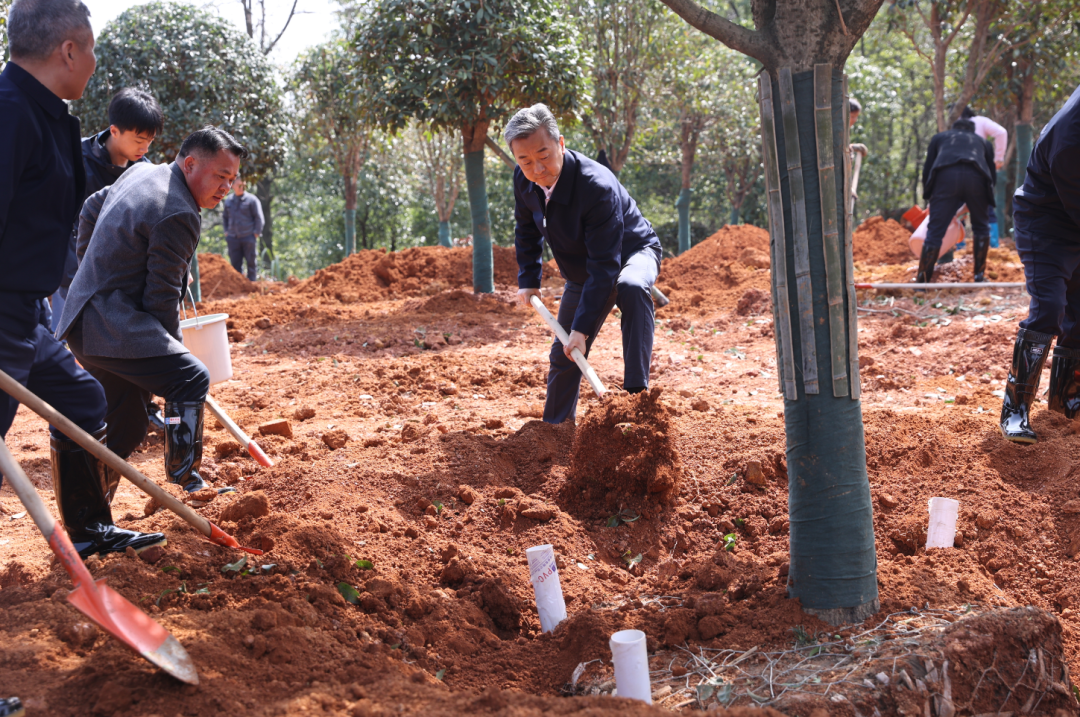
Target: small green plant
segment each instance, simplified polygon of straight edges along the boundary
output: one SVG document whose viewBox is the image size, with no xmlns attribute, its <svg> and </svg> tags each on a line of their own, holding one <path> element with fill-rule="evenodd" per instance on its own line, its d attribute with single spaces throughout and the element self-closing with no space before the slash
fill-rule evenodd
<svg viewBox="0 0 1080 717">
<path fill-rule="evenodd" d="M 162 572 L 168 573 L 170 572 L 174 572 L 178 574 L 182 572 L 178 567 L 170 565 L 171 566 L 166 566 L 162 568 Z"/>
<path fill-rule="evenodd" d="M 816 639 L 809 634 L 802 625 L 797 625 L 791 629 L 795 637 L 795 646 L 798 648 L 816 644 Z"/>
<path fill-rule="evenodd" d="M 374 565 L 372 561 L 364 559 L 359 559 L 354 562 L 354 566 L 362 570 L 370 570 L 374 569 Z"/>
<path fill-rule="evenodd" d="M 726 551 L 733 551 L 736 545 L 738 539 L 736 533 L 730 533 L 723 536 L 723 549 Z"/>
<path fill-rule="evenodd" d="M 442 681 L 444 677 L 446 672 L 446 668 L 442 668 L 436 672 L 435 677 L 436 680 Z"/>
<path fill-rule="evenodd" d="M 242 557 L 234 563 L 227 564 L 221 568 L 222 573 L 229 572 L 240 572 L 247 564 L 247 557 Z"/>
<path fill-rule="evenodd" d="M 643 554 L 640 553 L 634 556 L 629 548 L 628 548 L 621 557 L 630 569 L 635 565 L 639 564 L 643 559 Z"/>
<path fill-rule="evenodd" d="M 638 520 L 641 516 L 627 509 L 623 509 L 619 513 L 608 518 L 606 522 L 606 527 L 612 528 L 617 526 L 621 523 L 632 523 Z"/>
<path fill-rule="evenodd" d="M 511 556 L 515 554 L 515 549 L 512 547 L 508 547 L 506 550 L 507 554 Z"/>
<path fill-rule="evenodd" d="M 437 514 L 441 514 L 442 510 L 443 510 L 444 506 L 441 502 L 437 501 L 432 501 L 432 505 L 436 508 Z"/>
<path fill-rule="evenodd" d="M 742 527 L 746 524 L 746 520 L 742 518 L 735 518 L 734 523 L 737 527 Z"/>
<path fill-rule="evenodd" d="M 359 593 L 356 588 L 344 582 L 340 582 L 337 586 L 338 591 L 346 601 L 356 606 L 359 602 Z"/>
<path fill-rule="evenodd" d="M 502 506 L 506 505 L 506 501 L 504 498 L 500 498 L 498 501 L 498 505 L 501 506 Z"/>
</svg>

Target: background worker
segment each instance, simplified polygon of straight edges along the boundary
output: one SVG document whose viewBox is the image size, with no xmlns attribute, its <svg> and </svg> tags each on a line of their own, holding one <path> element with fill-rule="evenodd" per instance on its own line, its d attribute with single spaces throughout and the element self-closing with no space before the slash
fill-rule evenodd
<svg viewBox="0 0 1080 717">
<path fill-rule="evenodd" d="M 544 104 L 538 104 L 517 112 L 507 125 L 503 135 L 518 165 L 514 172 L 515 211 L 519 298 L 524 304 L 540 293 L 543 244 L 547 242 L 566 282 L 557 318 L 569 335 L 567 346 L 556 340 L 552 348 L 543 421 L 556 424 L 575 417 L 582 374 L 570 355 L 575 347 L 587 356 L 595 337 L 614 305 L 620 307 L 624 366 L 624 389 L 633 393 L 647 389 L 654 331 L 654 307 L 650 292 L 660 269 L 661 245 L 653 229 L 614 174 L 603 165 L 565 147 L 554 116 Z"/>
<path fill-rule="evenodd" d="M 231 264 L 237 272 L 243 273 L 243 262 L 247 261 L 247 278 L 252 281 L 256 280 L 256 266 L 257 244 L 264 226 L 264 216 L 260 201 L 254 195 L 246 193 L 244 179 L 238 179 L 235 183 L 233 196 L 225 197 L 222 220 Z"/>
<path fill-rule="evenodd" d="M 849 97 L 849 131 L 854 128 L 862 109 L 861 105 L 855 97 Z M 860 155 L 864 159 L 868 155 L 868 151 L 865 145 L 860 143 L 853 143 L 849 145 L 849 155 L 852 167 L 856 165 L 856 155 Z M 850 206 L 853 214 L 854 212 L 854 206 L 857 199 L 857 187 L 853 186 L 851 191 Z"/>
<path fill-rule="evenodd" d="M 962 118 L 956 121 L 950 130 L 936 134 L 930 141 L 922 175 L 924 199 L 928 202 L 929 219 L 915 282 L 920 283 L 932 281 L 942 242 L 950 223 L 962 206 L 967 205 L 973 234 L 974 252 L 974 282 L 985 281 L 984 274 L 989 242 L 988 209 L 995 203 L 993 194 L 996 177 L 992 145 L 975 133 L 973 121 Z"/>
<path fill-rule="evenodd" d="M 1037 393 L 1042 370 L 1054 336 L 1058 336 L 1051 367 L 1048 408 L 1072 419 L 1080 412 L 1080 91 L 1078 87 L 1066 104 L 1043 129 L 1029 160 L 1025 182 L 1014 194 L 1014 233 L 1017 249 L 1024 267 L 1026 287 L 1030 297 L 1028 317 L 1021 322 L 1014 344 L 1013 358 L 1006 386 L 1000 422 L 1002 434 L 1008 440 L 1020 443 L 1035 443 L 1038 437 L 1030 425 L 1030 407 Z"/>
<path fill-rule="evenodd" d="M 67 340 L 74 355 L 103 385 L 108 406 L 108 447 L 125 458 L 145 439 L 148 420 L 145 408 L 149 394 L 165 397 L 165 466 L 168 479 L 190 493 L 208 487 L 198 473 L 202 459 L 203 411 L 210 380 L 206 367 L 184 347 L 179 326 L 179 306 L 186 288 L 190 261 L 196 250 L 201 230 L 200 208 L 214 208 L 227 194 L 247 151 L 226 132 L 207 126 L 184 139 L 175 162 L 165 165 L 136 165 L 114 184 L 91 196 L 82 209 L 78 249 L 80 264 L 56 335 Z"/>
<path fill-rule="evenodd" d="M 0 368 L 98 439 L 105 435 L 105 399 L 101 385 L 75 362 L 73 355 L 48 331 L 46 298 L 59 287 L 71 233 L 83 195 L 86 180 L 79 151 L 80 122 L 68 112 L 66 101 L 80 98 L 97 64 L 88 8 L 78 0 L 14 0 L 7 26 L 11 59 L 0 77 L 0 246 Z M 138 551 L 166 543 L 162 533 L 144 534 L 115 527 L 110 506 L 120 477 L 53 427 L 50 441 L 53 486 L 64 527 L 81 557 L 132 548 Z M 19 404 L 6 394 L 0 394 L 0 438 L 7 435 Z"/>
</svg>

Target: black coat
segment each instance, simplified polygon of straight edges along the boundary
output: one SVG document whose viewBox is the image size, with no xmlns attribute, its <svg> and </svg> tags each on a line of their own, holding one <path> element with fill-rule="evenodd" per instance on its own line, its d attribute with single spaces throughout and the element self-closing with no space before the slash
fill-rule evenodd
<svg viewBox="0 0 1080 717">
<path fill-rule="evenodd" d="M 1080 87 L 1065 105 L 1044 127 L 1028 162 L 1025 183 L 1014 195 L 1014 219 L 1016 232 L 1065 240 L 1069 242 L 1080 242 Z"/>
<path fill-rule="evenodd" d="M 984 176 L 989 205 L 994 206 L 994 186 L 996 182 L 996 171 L 993 144 L 975 134 L 974 122 L 961 118 L 954 123 L 952 129 L 936 134 L 930 141 L 922 175 L 924 199 L 928 201 L 932 199 L 934 183 L 938 173 L 943 168 L 958 165 L 965 165 Z"/>
</svg>

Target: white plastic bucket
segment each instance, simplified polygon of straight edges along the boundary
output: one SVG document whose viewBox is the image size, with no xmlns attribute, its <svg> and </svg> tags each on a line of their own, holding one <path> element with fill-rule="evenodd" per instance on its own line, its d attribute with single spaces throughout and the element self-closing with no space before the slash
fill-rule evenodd
<svg viewBox="0 0 1080 717">
<path fill-rule="evenodd" d="M 233 374 L 226 322 L 228 315 L 221 313 L 187 319 L 180 322 L 184 346 L 206 366 L 209 372 L 211 385 L 223 382 L 231 378 Z"/>
<path fill-rule="evenodd" d="M 624 630 L 614 633 L 611 637 L 609 643 L 612 654 L 618 696 L 639 700 L 651 705 L 652 701 L 648 659 L 646 634 L 639 630 Z"/>
<path fill-rule="evenodd" d="M 939 258 L 950 251 L 953 247 L 964 240 L 965 234 L 962 224 L 954 217 L 951 221 L 942 242 L 939 254 Z M 916 257 L 921 256 L 923 244 L 926 238 L 929 219 L 928 213 L 909 239 L 909 248 Z M 965 206 L 960 212 L 967 211 Z"/>
<path fill-rule="evenodd" d="M 929 521 L 926 544 L 926 548 L 952 548 L 954 545 L 959 504 L 958 500 L 941 497 L 934 497 L 929 500 Z"/>
<path fill-rule="evenodd" d="M 527 548 L 526 553 L 542 632 L 546 633 L 554 630 L 558 624 L 567 618 L 566 607 L 552 544 Z"/>
</svg>

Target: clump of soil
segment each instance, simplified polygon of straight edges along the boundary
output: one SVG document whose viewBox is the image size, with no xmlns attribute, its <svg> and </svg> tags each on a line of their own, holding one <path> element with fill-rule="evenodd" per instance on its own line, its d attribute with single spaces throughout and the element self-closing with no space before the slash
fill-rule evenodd
<svg viewBox="0 0 1080 717">
<path fill-rule="evenodd" d="M 722 308 L 728 309 L 735 308 L 748 289 L 755 288 L 769 293 L 769 236 L 767 230 L 750 225 L 728 225 L 677 257 L 664 259 L 656 286 L 673 302 L 664 311 L 677 312 L 696 308 L 701 315 L 709 309 Z"/>
<path fill-rule="evenodd" d="M 238 295 L 248 294 L 256 290 L 256 285 L 234 269 L 228 261 L 220 255 L 208 253 L 198 254 L 200 281 L 203 300 L 218 299 Z"/>
<path fill-rule="evenodd" d="M 669 504 L 677 494 L 682 475 L 682 464 L 675 442 L 675 433 L 672 410 L 659 401 L 663 390 L 655 388 L 636 394 L 608 395 L 585 416 L 575 438 L 570 465 L 570 478 L 583 489 L 586 499 L 603 499 L 611 508 L 629 496 L 653 496 L 663 504 Z"/>
<path fill-rule="evenodd" d="M 894 264 L 908 262 L 913 258 L 908 243 L 911 232 L 894 220 L 878 216 L 868 218 L 854 232 L 852 240 L 854 261 L 871 264 Z"/>
</svg>

